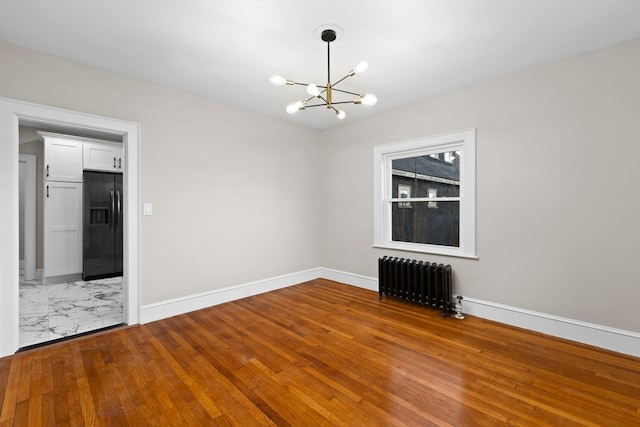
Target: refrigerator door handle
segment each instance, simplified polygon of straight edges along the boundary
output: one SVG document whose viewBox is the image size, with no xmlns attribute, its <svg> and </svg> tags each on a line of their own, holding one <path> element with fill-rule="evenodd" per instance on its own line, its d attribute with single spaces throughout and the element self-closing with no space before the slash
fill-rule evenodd
<svg viewBox="0 0 640 427">
<path fill-rule="evenodd" d="M 111 207 L 110 214 L 111 218 L 110 225 L 110 231 L 112 235 L 114 232 L 114 225 L 115 207 L 115 203 L 114 190 L 110 190 L 110 195 Z"/>
<path fill-rule="evenodd" d="M 121 204 L 121 198 L 120 191 L 116 189 L 116 204 L 117 208 L 116 219 L 116 234 L 119 230 L 120 224 L 122 219 Z"/>
</svg>

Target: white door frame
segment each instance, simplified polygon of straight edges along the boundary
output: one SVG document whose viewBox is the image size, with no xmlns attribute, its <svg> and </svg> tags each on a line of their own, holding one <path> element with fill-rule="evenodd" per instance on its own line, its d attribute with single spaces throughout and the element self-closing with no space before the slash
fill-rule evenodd
<svg viewBox="0 0 640 427">
<path fill-rule="evenodd" d="M 24 184 L 24 217 L 19 219 L 24 223 L 24 280 L 34 280 L 36 269 L 36 156 L 31 154 L 19 154 L 19 162 L 25 164 L 26 172 L 26 176 Z"/>
<path fill-rule="evenodd" d="M 87 130 L 98 134 L 110 134 L 122 137 L 125 163 L 124 178 L 126 216 L 124 226 L 124 252 L 125 324 L 139 324 L 140 314 L 139 242 L 140 227 L 139 202 L 139 147 L 140 131 L 139 124 L 0 97 L 0 190 L 0 198 L 3 202 L 3 209 L 0 209 L 0 357 L 11 355 L 19 349 L 19 214 L 18 210 L 19 192 L 19 125 L 44 127 L 60 131 L 75 129 Z"/>
</svg>

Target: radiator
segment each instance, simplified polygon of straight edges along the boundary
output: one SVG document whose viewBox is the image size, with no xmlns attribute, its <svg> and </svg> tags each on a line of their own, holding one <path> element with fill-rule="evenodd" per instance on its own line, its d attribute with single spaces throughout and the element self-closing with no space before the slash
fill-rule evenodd
<svg viewBox="0 0 640 427">
<path fill-rule="evenodd" d="M 393 257 L 384 256 L 378 259 L 379 287 L 379 300 L 384 295 L 401 299 L 427 306 L 441 308 L 443 316 L 447 316 L 451 309 L 452 293 L 452 270 L 450 265 L 446 265 Z"/>
</svg>

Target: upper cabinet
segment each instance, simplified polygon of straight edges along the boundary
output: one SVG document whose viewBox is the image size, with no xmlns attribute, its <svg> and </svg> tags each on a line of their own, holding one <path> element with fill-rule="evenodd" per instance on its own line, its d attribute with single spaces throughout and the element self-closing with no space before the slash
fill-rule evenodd
<svg viewBox="0 0 640 427">
<path fill-rule="evenodd" d="M 90 170 L 114 172 L 122 172 L 124 168 L 123 153 L 122 144 L 116 143 L 107 143 L 103 142 L 97 143 L 85 142 L 83 150 L 83 161 L 84 169 Z"/>
<path fill-rule="evenodd" d="M 38 132 L 44 142 L 44 176 L 46 181 L 82 182 L 83 178 L 83 144 L 79 141 L 61 138 L 56 135 L 43 132 Z"/>
<path fill-rule="evenodd" d="M 90 138 L 73 136 L 39 131 L 38 135 L 44 142 L 45 169 L 44 174 L 46 181 L 82 182 L 83 170 L 101 171 L 123 173 L 124 167 L 123 144 Z"/>
</svg>

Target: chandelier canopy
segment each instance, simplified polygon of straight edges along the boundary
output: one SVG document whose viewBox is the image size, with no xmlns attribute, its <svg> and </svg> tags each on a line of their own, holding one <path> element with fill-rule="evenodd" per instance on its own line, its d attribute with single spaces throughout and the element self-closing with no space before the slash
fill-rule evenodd
<svg viewBox="0 0 640 427">
<path fill-rule="evenodd" d="M 327 81 L 326 85 L 319 85 L 292 81 L 277 75 L 271 76 L 270 80 L 273 85 L 301 85 L 307 87 L 307 93 L 312 96 L 306 99 L 301 100 L 287 106 L 286 111 L 291 114 L 307 108 L 323 106 L 334 111 L 339 119 L 345 119 L 346 113 L 334 106 L 344 104 L 357 104 L 374 105 L 377 101 L 376 95 L 370 94 L 361 94 L 336 88 L 336 86 L 346 79 L 355 75 L 366 71 L 368 65 L 365 61 L 361 61 L 346 75 L 334 83 L 331 83 L 330 64 L 330 43 L 336 40 L 336 31 L 332 29 L 324 29 L 321 34 L 321 40 L 327 43 Z M 344 101 L 334 101 L 333 96 L 334 92 L 355 97 L 350 100 Z"/>
</svg>

